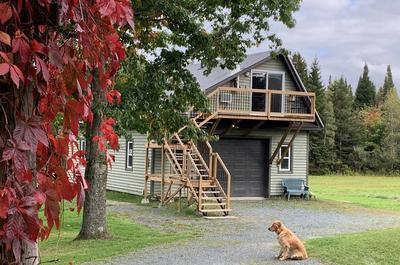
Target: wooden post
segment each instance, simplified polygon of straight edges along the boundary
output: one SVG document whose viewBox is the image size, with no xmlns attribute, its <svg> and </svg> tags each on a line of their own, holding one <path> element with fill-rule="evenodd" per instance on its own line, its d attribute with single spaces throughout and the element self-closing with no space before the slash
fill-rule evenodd
<svg viewBox="0 0 400 265">
<path fill-rule="evenodd" d="M 181 212 L 181 204 L 182 190 L 179 190 L 179 201 L 178 208 L 178 212 Z"/>
<path fill-rule="evenodd" d="M 164 155 L 164 143 L 162 144 L 161 155 L 161 205 L 165 204 L 164 203 L 164 191 L 165 175 Z"/>
<path fill-rule="evenodd" d="M 145 176 L 144 193 L 144 197 L 141 203 L 145 204 L 148 203 L 149 203 L 148 196 L 148 176 L 149 158 L 149 146 L 148 148 L 149 141 L 146 147 L 145 162 Z"/>
</svg>

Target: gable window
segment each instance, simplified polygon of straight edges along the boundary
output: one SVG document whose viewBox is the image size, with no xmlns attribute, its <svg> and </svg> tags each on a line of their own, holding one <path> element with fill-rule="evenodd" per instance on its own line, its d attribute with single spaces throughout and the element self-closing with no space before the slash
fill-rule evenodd
<svg viewBox="0 0 400 265">
<path fill-rule="evenodd" d="M 288 147 L 288 145 L 282 145 L 279 151 L 279 159 L 283 158 L 279 166 L 279 171 L 284 172 L 290 172 L 292 169 L 291 152 L 291 148 Z"/>
<path fill-rule="evenodd" d="M 134 141 L 130 140 L 126 142 L 126 169 L 132 169 L 133 167 L 133 142 Z"/>
</svg>

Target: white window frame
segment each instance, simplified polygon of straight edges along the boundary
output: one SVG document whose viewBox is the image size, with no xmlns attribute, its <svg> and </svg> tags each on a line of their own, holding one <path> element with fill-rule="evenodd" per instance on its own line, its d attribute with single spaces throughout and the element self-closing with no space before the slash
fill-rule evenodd
<svg viewBox="0 0 400 265">
<path fill-rule="evenodd" d="M 279 159 L 283 158 L 282 157 L 282 147 L 285 147 L 289 149 L 288 150 L 288 151 L 285 157 L 284 157 L 279 165 L 279 171 L 282 172 L 291 172 L 292 170 L 292 151 L 292 147 L 288 148 L 288 147 L 288 144 L 283 144 L 279 150 Z M 282 168 L 283 160 L 288 160 L 288 168 Z"/>
<path fill-rule="evenodd" d="M 268 102 L 268 88 L 269 74 L 281 74 L 282 76 L 282 91 L 284 91 L 286 90 L 285 83 L 285 73 L 284 71 L 280 71 L 255 69 L 251 69 L 250 74 L 250 89 L 253 89 L 252 79 L 253 75 L 253 73 L 261 73 L 266 74 L 266 85 L 265 89 L 267 93 L 266 103 L 266 107 L 267 111 L 269 109 Z M 282 96 L 282 103 L 281 105 L 282 107 L 281 111 L 282 113 L 285 107 L 284 104 L 284 96 Z M 251 99 L 251 106 L 253 104 Z"/>
<path fill-rule="evenodd" d="M 126 169 L 133 169 L 133 155 L 134 145 L 134 141 L 132 140 L 127 140 L 126 143 Z M 132 165 L 129 165 L 129 157 L 132 157 Z M 132 148 L 130 149 L 129 147 L 131 143 Z"/>
<path fill-rule="evenodd" d="M 84 151 L 86 151 L 86 140 L 85 139 L 81 139 L 79 143 L 79 150 Z"/>
</svg>

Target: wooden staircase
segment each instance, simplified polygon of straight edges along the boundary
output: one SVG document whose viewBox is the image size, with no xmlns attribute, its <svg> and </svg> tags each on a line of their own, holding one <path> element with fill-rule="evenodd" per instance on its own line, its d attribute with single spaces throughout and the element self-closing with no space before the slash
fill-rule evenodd
<svg viewBox="0 0 400 265">
<path fill-rule="evenodd" d="M 204 215 L 215 214 L 229 215 L 230 210 L 230 188 L 228 188 L 228 192 L 224 190 L 217 176 L 218 169 L 218 165 L 223 165 L 224 173 L 228 175 L 229 183 L 225 184 L 230 187 L 230 174 L 219 155 L 212 150 L 212 147 L 208 141 L 205 142 L 208 149 L 209 161 L 207 163 L 193 141 L 182 138 L 177 132 L 169 139 L 164 141 L 166 156 L 172 166 L 174 171 L 181 176 L 181 179 L 185 182 L 189 192 L 188 196 L 188 200 L 194 200 L 197 204 L 198 212 Z M 198 117 L 191 120 L 199 128 L 210 121 L 208 118 Z"/>
</svg>

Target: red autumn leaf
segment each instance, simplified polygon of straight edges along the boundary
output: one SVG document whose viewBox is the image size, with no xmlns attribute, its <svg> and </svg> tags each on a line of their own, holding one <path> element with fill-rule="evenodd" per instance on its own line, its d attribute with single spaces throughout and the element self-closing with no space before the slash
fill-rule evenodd
<svg viewBox="0 0 400 265">
<path fill-rule="evenodd" d="M 9 203 L 7 196 L 4 190 L 2 191 L 0 191 L 0 219 L 5 219 L 7 216 L 8 215 Z"/>
<path fill-rule="evenodd" d="M 37 116 L 32 116 L 28 121 L 24 121 L 20 119 L 17 122 L 16 127 L 14 131 L 14 138 L 18 141 L 22 141 L 26 142 L 32 151 L 36 151 L 37 146 L 39 141 L 40 142 L 47 147 L 48 145 L 48 140 L 45 132 L 43 129 L 41 118 Z"/>
<path fill-rule="evenodd" d="M 14 53 L 18 53 L 20 57 L 22 62 L 25 63 L 28 61 L 31 53 L 31 49 L 29 43 L 27 42 L 26 37 L 21 31 L 17 30 L 14 38 L 12 41 L 12 52 Z"/>
<path fill-rule="evenodd" d="M 11 65 L 10 70 L 11 77 L 14 83 L 17 87 L 18 89 L 20 82 L 20 81 L 24 82 L 24 76 L 20 69 L 15 65 Z"/>
<path fill-rule="evenodd" d="M 45 46 L 41 43 L 36 40 L 32 40 L 31 45 L 31 47 L 32 51 L 36 53 L 40 53 L 44 55 L 46 54 L 45 51 Z"/>
<path fill-rule="evenodd" d="M 0 42 L 4 42 L 2 43 L 9 45 L 7 46 L 11 46 L 11 39 L 10 37 L 6 32 L 0 31 Z"/>
<path fill-rule="evenodd" d="M 47 82 L 49 79 L 50 78 L 48 69 L 46 64 L 40 57 L 36 56 L 35 55 L 35 60 L 37 69 L 37 73 L 42 72 L 43 79 Z"/>
<path fill-rule="evenodd" d="M 2 161 L 7 161 L 11 160 L 14 164 L 17 171 L 22 172 L 27 170 L 28 168 L 28 158 L 27 153 L 26 151 L 30 149 L 28 145 L 25 142 L 21 141 L 17 143 L 13 140 L 9 140 L 12 146 L 8 146 L 4 149 L 2 157 Z"/>
<path fill-rule="evenodd" d="M 113 104 L 114 102 L 114 98 L 116 99 L 118 106 L 121 102 L 121 95 L 119 91 L 115 90 L 112 90 L 107 93 L 107 99 L 110 104 Z"/>
<path fill-rule="evenodd" d="M 9 3 L 5 2 L 4 3 L 0 3 L 0 20 L 1 24 L 5 24 L 12 16 L 12 9 Z"/>
<path fill-rule="evenodd" d="M 45 192 L 46 196 L 46 199 L 44 212 L 47 220 L 48 228 L 50 231 L 55 224 L 58 230 L 59 229 L 60 221 L 60 206 L 59 204 L 60 198 L 54 189 L 49 189 Z"/>
<path fill-rule="evenodd" d="M 1 63 L 0 66 L 0 75 L 4 75 L 8 73 L 10 69 L 10 67 L 8 63 Z"/>
</svg>

